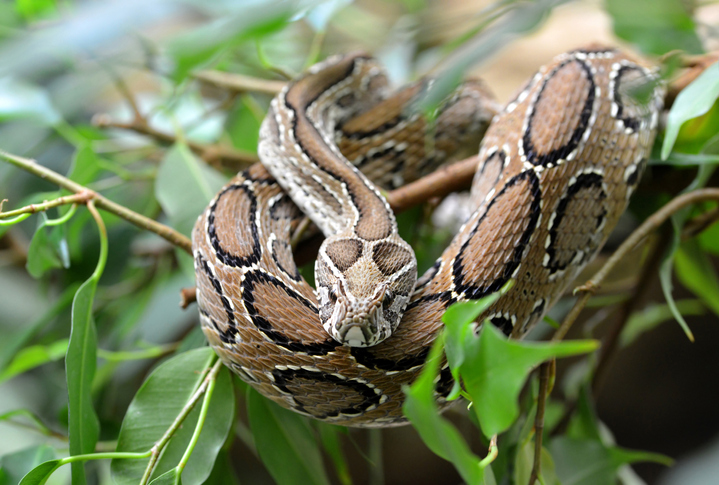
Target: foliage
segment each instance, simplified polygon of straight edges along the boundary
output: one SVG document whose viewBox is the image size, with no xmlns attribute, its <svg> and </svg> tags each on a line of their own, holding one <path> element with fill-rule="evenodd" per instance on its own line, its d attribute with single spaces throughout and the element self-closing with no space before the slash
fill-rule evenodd
<svg viewBox="0 0 719 485">
<path fill-rule="evenodd" d="M 353 483 L 353 472 L 344 453 L 360 434 L 295 415 L 262 397 L 222 368 L 199 332 L 196 312 L 177 309 L 178 290 L 193 285 L 192 258 L 164 240 L 80 199 L 50 205 L 71 192 L 0 162 L 0 199 L 8 199 L 2 212 L 35 203 L 37 209 L 0 220 L 0 390 L 0 485 L 55 483 L 250 483 Z M 537 28 L 565 0 L 499 1 L 468 21 L 465 31 L 439 47 L 422 36 L 434 13 L 429 1 L 386 1 L 388 16 L 352 0 L 268 0 L 209 2 L 186 0 L 103 2 L 20 0 L 0 4 L 0 150 L 29 157 L 124 207 L 188 235 L 196 217 L 234 170 L 256 152 L 257 132 L 271 96 L 205 85 L 193 78 L 198 71 L 211 69 L 268 79 L 294 73 L 330 53 L 361 48 L 380 53 L 400 80 L 412 79 L 430 62 L 438 62 L 439 79 L 420 108 L 429 115 L 470 66 L 485 60 L 511 41 Z M 477 333 L 474 321 L 494 296 L 482 302 L 454 305 L 445 315 L 446 330 L 434 347 L 419 379 L 407 390 L 405 413 L 428 448 L 453 465 L 465 483 L 527 483 L 535 465 L 536 417 L 541 408 L 546 430 L 554 433 L 537 448 L 542 484 L 613 484 L 636 461 L 668 463 L 665 456 L 620 448 L 594 411 L 591 384 L 597 370 L 596 341 L 522 342 L 508 340 L 488 324 Z M 719 253 L 717 224 L 692 239 L 681 235 L 686 223 L 716 210 L 716 203 L 702 203 L 678 212 L 659 273 L 666 298 L 629 314 L 619 342 L 626 347 L 662 322 L 676 318 L 692 336 L 683 316 L 719 311 L 719 281 L 712 262 Z M 675 99 L 649 169 L 667 165 L 677 174 L 697 172 L 687 191 L 706 186 L 718 162 L 719 77 L 715 63 Z M 616 36 L 646 55 L 662 55 L 676 49 L 701 54 L 705 40 L 689 3 L 678 0 L 606 1 Z M 544 401 L 536 367 L 546 360 L 576 355 L 585 371 L 570 384 L 561 384 L 565 399 Z M 411 232 L 421 263 L 428 266 L 445 244 L 445 231 L 433 227 L 422 209 L 400 215 L 400 225 Z M 450 396 L 465 427 L 439 415 L 433 383 L 445 358 L 457 383 Z M 683 187 L 672 187 L 673 191 L 634 200 L 632 209 L 636 218 L 647 218 Z M 266 466 L 259 479 L 235 462 L 237 446 Z M 673 301 L 673 269 L 680 284 L 697 298 Z"/>
</svg>

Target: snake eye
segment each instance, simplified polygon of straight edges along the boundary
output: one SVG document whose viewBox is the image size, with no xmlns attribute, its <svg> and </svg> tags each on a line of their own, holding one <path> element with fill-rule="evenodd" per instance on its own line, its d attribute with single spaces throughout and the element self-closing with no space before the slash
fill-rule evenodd
<svg viewBox="0 0 719 485">
<path fill-rule="evenodd" d="M 331 303 L 334 304 L 337 302 L 337 293 L 334 286 L 330 288 L 328 292 L 328 296 L 330 300 Z"/>
</svg>

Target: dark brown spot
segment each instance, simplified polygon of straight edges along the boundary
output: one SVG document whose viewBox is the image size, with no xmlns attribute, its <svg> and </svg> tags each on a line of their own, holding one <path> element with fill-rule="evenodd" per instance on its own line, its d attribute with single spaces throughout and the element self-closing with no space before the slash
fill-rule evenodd
<svg viewBox="0 0 719 485">
<path fill-rule="evenodd" d="M 327 245 L 326 249 L 326 253 L 335 265 L 340 271 L 345 271 L 355 263 L 362 255 L 362 243 L 355 239 L 342 239 L 344 240 L 334 241 Z"/>
<path fill-rule="evenodd" d="M 411 253 L 405 249 L 393 243 L 387 242 L 382 242 L 374 246 L 372 256 L 375 263 L 382 273 L 388 276 L 392 275 L 408 264 L 412 262 L 413 258 Z"/>
<path fill-rule="evenodd" d="M 550 243 L 546 250 L 549 257 L 547 268 L 552 272 L 563 270 L 573 263 L 581 264 L 588 260 L 597 249 L 604 236 L 599 231 L 608 211 L 605 205 L 606 196 L 602 184 L 603 179 L 600 174 L 592 173 L 586 173 L 578 176 L 575 183 L 569 187 L 557 206 L 554 219 L 552 225 L 549 229 Z"/>
</svg>

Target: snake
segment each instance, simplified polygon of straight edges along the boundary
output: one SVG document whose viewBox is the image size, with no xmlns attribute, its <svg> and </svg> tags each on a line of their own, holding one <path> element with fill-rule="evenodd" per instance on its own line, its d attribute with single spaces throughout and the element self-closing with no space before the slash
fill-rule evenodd
<svg viewBox="0 0 719 485">
<path fill-rule="evenodd" d="M 293 411 L 329 423 L 358 427 L 386 427 L 404 424 L 404 389 L 420 375 L 432 346 L 443 330 L 442 315 L 453 303 L 477 300 L 514 284 L 476 320 L 495 326 L 510 338 L 521 338 L 529 332 L 600 249 L 624 211 L 646 165 L 656 133 L 665 91 L 654 66 L 613 48 L 595 45 L 561 54 L 537 71 L 504 107 L 499 107 L 482 83 L 464 83 L 437 108 L 431 122 L 413 108 L 434 82 L 424 79 L 392 93 L 379 62 L 364 54 L 332 56 L 290 83 L 272 102 L 261 128 L 258 150 L 262 162 L 239 173 L 217 194 L 197 220 L 192 235 L 200 320 L 205 337 L 226 366 L 262 395 Z M 412 181 L 482 138 L 470 194 L 471 214 L 436 262 L 414 282 L 417 264 L 408 245 L 398 238 L 395 219 L 381 191 Z M 306 215 L 326 234 L 314 269 L 321 280 L 316 290 L 303 279 L 293 258 L 291 237 Z M 446 409 L 454 380 L 445 359 L 435 382 L 434 397 L 439 409 Z"/>
</svg>

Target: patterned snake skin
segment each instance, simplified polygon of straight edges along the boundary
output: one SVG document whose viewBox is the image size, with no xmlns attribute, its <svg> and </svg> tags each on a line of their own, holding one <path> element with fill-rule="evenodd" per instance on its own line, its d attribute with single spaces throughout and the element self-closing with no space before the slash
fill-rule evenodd
<svg viewBox="0 0 719 485">
<path fill-rule="evenodd" d="M 315 291 L 302 279 L 293 260 L 288 238 L 303 214 L 260 164 L 236 176 L 213 200 L 194 226 L 193 243 L 202 328 L 212 346 L 227 366 L 258 391 L 284 407 L 317 419 L 350 426 L 378 427 L 404 424 L 402 386 L 412 383 L 421 370 L 432 344 L 442 328 L 441 315 L 453 302 L 477 299 L 501 289 L 511 278 L 516 284 L 483 315 L 506 334 L 519 339 L 539 320 L 602 245 L 623 212 L 641 174 L 655 136 L 664 93 L 650 67 L 616 50 L 595 47 L 562 54 L 532 77 L 518 95 L 494 119 L 483 140 L 471 194 L 474 211 L 438 261 L 418 280 L 399 326 L 385 341 L 370 347 L 352 347 L 336 342 L 320 324 L 321 309 Z M 317 82 L 308 82 L 293 103 L 276 102 L 273 131 L 297 142 L 302 162 L 322 166 L 326 161 L 312 158 L 336 152 L 335 143 L 359 169 L 370 169 L 367 176 L 390 187 L 417 177 L 427 168 L 458 151 L 452 137 L 466 141 L 480 134 L 493 104 L 476 84 L 462 87 L 443 106 L 429 144 L 423 120 L 403 109 L 422 89 L 422 84 L 411 86 L 361 114 L 326 108 L 327 113 L 340 112 L 339 118 L 328 121 L 315 117 L 314 122 L 335 124 L 336 138 L 320 135 L 327 126 L 304 130 L 291 110 L 308 109 L 312 102 L 347 77 L 367 74 L 354 65 L 365 61 L 362 55 L 331 60 L 312 72 Z M 445 363 L 436 386 L 436 398 L 441 408 L 453 383 Z M 328 204 L 340 204 L 323 183 L 316 182 Z M 348 104 L 342 97 L 324 96 L 323 103 Z M 369 86 L 373 81 L 353 78 L 347 83 Z M 322 76 L 328 68 L 335 79 L 331 83 Z M 399 161 L 389 169 L 380 168 L 390 159 Z M 644 86 L 644 98 L 632 95 Z"/>
</svg>

